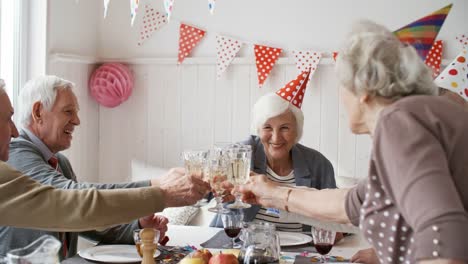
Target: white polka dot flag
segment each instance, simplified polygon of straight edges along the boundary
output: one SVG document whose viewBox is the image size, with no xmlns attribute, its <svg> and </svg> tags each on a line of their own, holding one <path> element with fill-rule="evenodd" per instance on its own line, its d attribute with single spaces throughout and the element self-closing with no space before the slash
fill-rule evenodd
<svg viewBox="0 0 468 264">
<path fill-rule="evenodd" d="M 143 17 L 142 22 L 140 25 L 140 33 L 139 38 L 138 45 L 142 45 L 144 41 L 145 41 L 150 38 L 153 33 L 168 23 L 167 16 L 161 12 L 157 11 L 148 3 L 145 6 L 144 16 Z"/>
<path fill-rule="evenodd" d="M 465 48 L 458 55 L 444 70 L 434 81 L 437 86 L 450 90 L 457 93 L 461 96 L 468 102 L 468 52 Z"/>
<path fill-rule="evenodd" d="M 167 16 L 167 18 L 169 21 L 173 10 L 174 0 L 164 0 L 164 5 Z"/>
<path fill-rule="evenodd" d="M 468 49 L 468 32 L 464 34 L 462 34 L 456 37 L 456 39 L 462 46 L 462 48 L 467 49 Z"/>
<path fill-rule="evenodd" d="M 214 14 L 214 12 L 215 4 L 216 0 L 208 0 L 208 9 L 209 7 L 210 14 Z"/>
<path fill-rule="evenodd" d="M 433 45 L 428 54 L 425 61 L 426 65 L 428 66 L 432 69 L 433 73 L 433 78 L 435 78 L 439 75 L 440 71 L 442 57 L 443 47 L 443 41 L 441 40 L 437 40 Z"/>
<path fill-rule="evenodd" d="M 181 23 L 180 25 L 179 42 L 178 64 L 181 64 L 185 58 L 186 57 L 190 54 L 193 49 L 200 41 L 205 35 L 205 31 L 198 28 Z"/>
<path fill-rule="evenodd" d="M 241 48 L 244 42 L 226 36 L 216 35 L 217 47 L 217 57 L 216 66 L 217 78 L 219 79 L 225 71 Z"/>
<path fill-rule="evenodd" d="M 130 0 L 131 17 L 131 26 L 133 26 L 135 18 L 136 18 L 136 15 L 138 10 L 139 0 Z"/>
<path fill-rule="evenodd" d="M 254 51 L 256 60 L 257 72 L 259 84 L 260 88 L 267 78 L 279 57 L 283 49 L 254 44 Z"/>
<path fill-rule="evenodd" d="M 305 95 L 305 92 L 311 71 L 310 68 L 308 71 L 304 71 L 300 73 L 297 77 L 289 82 L 283 87 L 276 92 L 276 94 L 300 109 L 302 105 L 303 99 Z"/>
<path fill-rule="evenodd" d="M 107 16 L 108 11 L 108 7 L 110 0 L 104 0 L 104 18 L 108 17 Z"/>
<path fill-rule="evenodd" d="M 322 56 L 323 55 L 319 52 L 313 51 L 295 51 L 295 50 L 291 53 L 293 53 L 294 59 L 296 63 L 296 66 L 300 73 L 301 72 L 307 72 L 310 68 L 311 72 L 309 77 L 310 79 L 316 70 Z"/>
</svg>

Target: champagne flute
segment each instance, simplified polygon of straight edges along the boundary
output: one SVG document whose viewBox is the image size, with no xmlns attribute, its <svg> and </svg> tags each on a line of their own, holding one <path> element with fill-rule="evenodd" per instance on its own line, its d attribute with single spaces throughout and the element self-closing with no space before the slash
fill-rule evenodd
<svg viewBox="0 0 468 264">
<path fill-rule="evenodd" d="M 231 146 L 230 146 L 226 152 L 227 152 L 229 158 L 228 173 L 228 177 L 230 182 L 235 186 L 243 184 L 247 181 L 250 175 L 251 153 L 251 145 L 246 145 L 236 144 Z M 250 208 L 252 205 L 241 202 L 241 193 L 236 192 L 235 195 L 235 202 L 226 207 L 233 209 Z"/>
<path fill-rule="evenodd" d="M 312 234 L 314 242 L 314 246 L 318 253 L 321 255 L 320 260 L 321 263 L 325 263 L 327 259 L 327 255 L 331 250 L 333 246 L 335 240 L 336 232 L 316 227 L 312 227 Z"/>
<path fill-rule="evenodd" d="M 206 181 L 209 180 L 205 176 L 205 169 L 206 165 L 209 155 L 209 150 L 184 150 L 182 155 L 184 162 L 184 166 L 186 171 L 186 175 L 194 175 L 199 178 Z M 206 199 L 200 199 L 194 206 L 198 207 L 202 206 L 206 203 Z"/>
<path fill-rule="evenodd" d="M 206 169 L 206 173 L 208 178 L 209 178 L 210 184 L 216 203 L 215 207 L 209 208 L 208 211 L 218 213 L 227 213 L 230 211 L 223 207 L 222 199 L 226 195 L 226 191 L 224 187 L 224 182 L 227 181 L 227 161 L 226 157 L 216 152 L 214 153 L 208 162 Z"/>
</svg>

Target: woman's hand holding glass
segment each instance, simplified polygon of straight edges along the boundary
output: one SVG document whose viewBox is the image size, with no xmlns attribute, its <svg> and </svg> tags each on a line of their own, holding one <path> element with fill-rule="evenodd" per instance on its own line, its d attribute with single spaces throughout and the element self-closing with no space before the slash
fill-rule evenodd
<svg viewBox="0 0 468 264">
<path fill-rule="evenodd" d="M 228 170 L 228 174 L 229 182 L 236 186 L 246 183 L 249 178 L 250 173 L 251 153 L 252 153 L 250 145 L 234 144 L 228 148 L 226 152 L 228 156 L 229 161 Z M 241 193 L 234 192 L 235 198 L 235 203 L 228 205 L 228 208 L 237 209 L 244 208 L 248 208 L 252 205 L 241 202 Z"/>
</svg>

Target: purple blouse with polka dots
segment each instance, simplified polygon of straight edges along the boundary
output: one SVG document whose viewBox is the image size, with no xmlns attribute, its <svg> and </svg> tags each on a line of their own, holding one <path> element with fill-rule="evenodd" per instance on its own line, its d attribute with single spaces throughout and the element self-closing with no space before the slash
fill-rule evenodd
<svg viewBox="0 0 468 264">
<path fill-rule="evenodd" d="M 364 236 L 374 248 L 381 263 L 414 263 L 419 260 L 436 258 L 468 260 L 468 161 L 468 112 L 445 98 L 434 96 L 410 96 L 399 100 L 382 110 L 373 137 L 373 146 L 368 177 L 360 183 L 347 194 L 346 211 L 352 223 L 360 226 Z"/>
</svg>

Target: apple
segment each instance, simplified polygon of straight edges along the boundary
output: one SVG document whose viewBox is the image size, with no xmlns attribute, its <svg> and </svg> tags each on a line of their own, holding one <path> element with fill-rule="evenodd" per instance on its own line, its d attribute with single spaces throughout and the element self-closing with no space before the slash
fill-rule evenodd
<svg viewBox="0 0 468 264">
<path fill-rule="evenodd" d="M 178 263 L 183 264 L 205 264 L 205 263 L 203 259 L 199 257 L 194 258 L 192 257 L 188 256 L 184 258 Z"/>
<path fill-rule="evenodd" d="M 204 263 L 207 264 L 208 264 L 212 256 L 213 256 L 211 252 L 207 249 L 199 249 L 192 253 L 191 257 L 194 258 L 199 258 L 203 259 Z"/>
<path fill-rule="evenodd" d="M 237 257 L 233 254 L 226 254 L 222 252 L 214 256 L 210 259 L 209 264 L 239 264 Z"/>
</svg>

